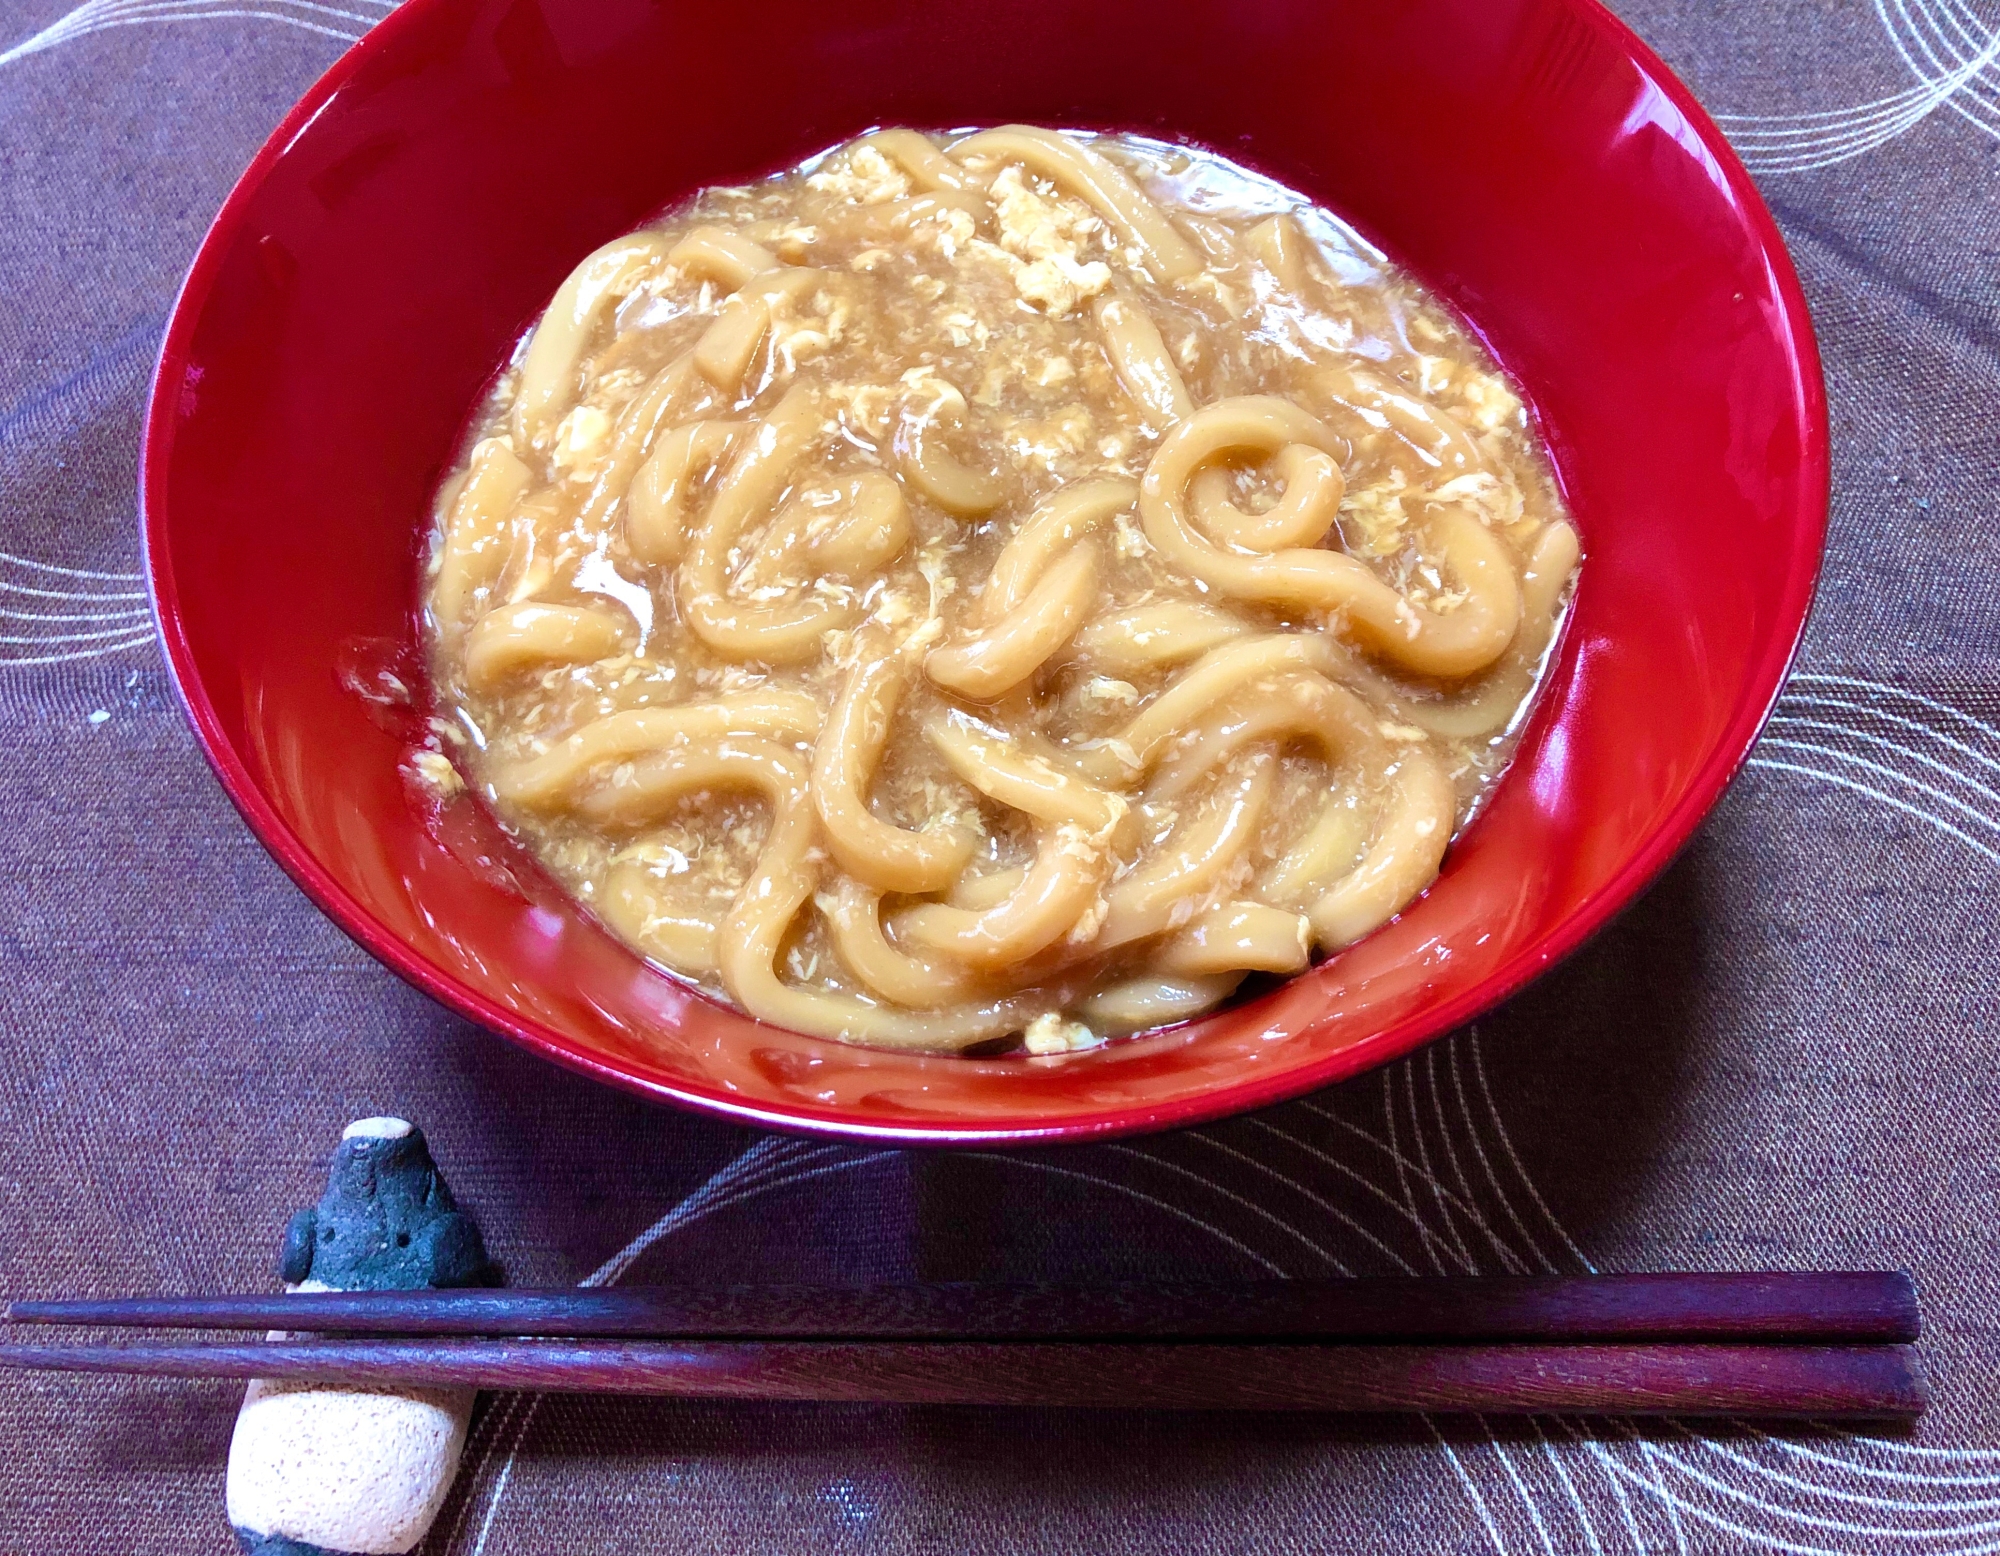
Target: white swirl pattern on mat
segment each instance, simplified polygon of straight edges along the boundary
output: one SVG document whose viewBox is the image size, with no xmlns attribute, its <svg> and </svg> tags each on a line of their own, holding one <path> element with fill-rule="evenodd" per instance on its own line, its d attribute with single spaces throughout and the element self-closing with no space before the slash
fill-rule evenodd
<svg viewBox="0 0 2000 1556">
<path fill-rule="evenodd" d="M 1914 86 L 1867 103 L 1835 110 L 1774 115 L 1714 115 L 1749 170 L 1763 174 L 1802 172 L 1828 167 L 1861 155 L 1900 136 L 1945 106 L 1990 135 L 2000 136 L 2000 26 L 1980 20 L 1962 0 L 1875 0 L 1875 10 L 1901 62 L 1917 80 Z"/>
<path fill-rule="evenodd" d="M 101 571 L 56 565 L 0 551 L 0 667 L 24 667 L 94 659 L 153 644 L 156 633 L 141 574 Z"/>
<path fill-rule="evenodd" d="M 1747 766 L 1817 779 L 1920 820 L 1995 864 L 2000 864 L 2000 729 L 1957 708 L 1886 683 L 1849 676 L 1802 673 L 1792 679 Z"/>
<path fill-rule="evenodd" d="M 270 21 L 350 43 L 359 39 L 381 16 L 394 8 L 395 0 L 347 0 L 358 10 L 306 0 L 89 0 L 21 42 L 0 53 L 0 66 L 86 35 L 119 27 L 234 18 Z"/>
</svg>

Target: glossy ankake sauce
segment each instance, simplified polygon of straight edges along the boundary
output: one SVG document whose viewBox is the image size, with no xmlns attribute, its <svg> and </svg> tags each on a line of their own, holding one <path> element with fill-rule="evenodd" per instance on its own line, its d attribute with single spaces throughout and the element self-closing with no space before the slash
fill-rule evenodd
<svg viewBox="0 0 2000 1556">
<path fill-rule="evenodd" d="M 948 137 L 881 131 L 756 186 L 720 188 L 583 260 L 498 384 L 439 506 L 427 591 L 435 688 L 454 733 L 432 772 L 471 785 L 566 887 L 637 952 L 768 1022 L 851 1042 L 912 1049 L 1056 1052 L 1185 1018 L 1223 1001 L 1249 973 L 1288 975 L 1383 924 L 1431 883 L 1449 841 L 1505 767 L 1578 568 L 1579 549 L 1518 396 L 1449 315 L 1326 212 L 1217 156 L 1155 142 L 1011 127 Z"/>
</svg>

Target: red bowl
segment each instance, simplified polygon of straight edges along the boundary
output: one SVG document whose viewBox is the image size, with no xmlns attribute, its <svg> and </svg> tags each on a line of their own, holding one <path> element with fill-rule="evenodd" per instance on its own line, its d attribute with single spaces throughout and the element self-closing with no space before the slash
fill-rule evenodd
<svg viewBox="0 0 2000 1556">
<path fill-rule="evenodd" d="M 1740 165 L 1684 86 L 1593 0 L 1410 0 L 1400 3 L 965 0 L 703 6 L 680 0 L 411 0 L 344 57 L 289 115 L 233 190 L 197 257 L 167 333 L 146 427 L 142 489 L 147 567 L 173 673 L 221 782 L 282 866 L 364 947 L 444 1003 L 560 1063 L 635 1091 L 747 1122 L 903 1142 L 986 1143 L 1094 1137 L 1191 1123 L 1294 1096 L 1380 1064 L 1475 1016 L 1580 944 L 1666 864 L 1739 766 L 1780 686 L 1806 616 L 1824 536 L 1829 466 L 1821 374 L 1804 303 L 1777 231 Z M 977 124 L 1012 120 L 1134 129 L 1203 142 L 1300 188 L 1350 220 L 1461 312 L 1529 393 L 1585 539 L 1588 562 L 1559 658 L 1512 772 L 1421 901 L 1370 939 L 1266 997 L 1169 1032 L 1063 1058 L 971 1061 L 858 1050 L 752 1023 L 654 973 L 547 887 L 468 803 L 440 815 L 415 801 L 402 775 L 412 715 L 356 693 L 355 679 L 412 660 L 419 530 L 471 401 L 577 257 L 700 185 L 750 179 L 876 123 Z"/>
</svg>

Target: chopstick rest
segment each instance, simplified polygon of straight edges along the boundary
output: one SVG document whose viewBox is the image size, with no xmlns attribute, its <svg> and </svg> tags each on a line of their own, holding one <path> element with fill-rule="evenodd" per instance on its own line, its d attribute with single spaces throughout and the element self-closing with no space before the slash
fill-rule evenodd
<svg viewBox="0 0 2000 1556">
<path fill-rule="evenodd" d="M 450 1489 L 464 1444 L 475 1391 L 469 1387 L 391 1387 L 259 1379 L 249 1382 L 232 1437 L 226 1481 L 228 1521 L 250 1556 L 296 1556 L 303 1550 L 344 1556 L 410 1551 L 423 1539 Z M 419 1130 L 400 1118 L 366 1118 L 347 1125 L 331 1163 L 326 1192 L 316 1206 L 295 1213 L 287 1227 L 279 1270 L 290 1292 L 407 1290 L 492 1284 L 495 1278 L 476 1224 L 456 1206 Z"/>
</svg>

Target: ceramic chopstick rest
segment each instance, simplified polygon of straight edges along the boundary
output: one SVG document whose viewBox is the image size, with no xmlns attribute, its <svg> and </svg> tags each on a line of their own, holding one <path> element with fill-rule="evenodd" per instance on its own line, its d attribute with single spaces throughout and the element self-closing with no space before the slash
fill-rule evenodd
<svg viewBox="0 0 2000 1556">
<path fill-rule="evenodd" d="M 466 1435 L 474 1391 L 335 1387 L 261 1380 L 250 1383 L 231 1440 L 226 1487 L 227 1516 L 245 1550 L 255 1556 L 370 1555 L 408 1552 L 422 1540 L 450 1490 Z M 418 1130 L 401 1119 L 371 1118 L 349 1124 L 334 1155 L 325 1194 L 316 1206 L 296 1213 L 286 1229 L 280 1269 L 288 1290 L 380 1290 L 496 1284 L 477 1226 L 457 1207 Z"/>
</svg>

